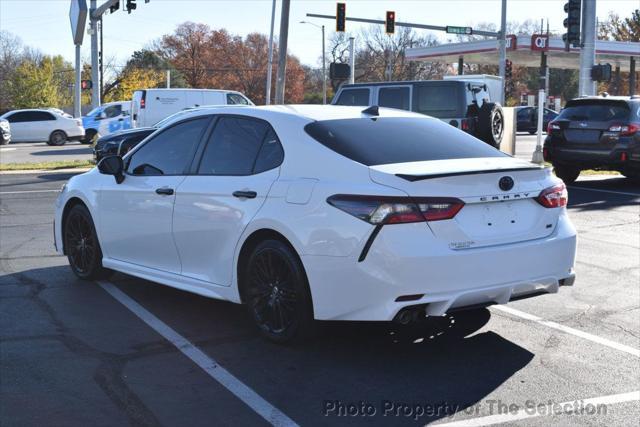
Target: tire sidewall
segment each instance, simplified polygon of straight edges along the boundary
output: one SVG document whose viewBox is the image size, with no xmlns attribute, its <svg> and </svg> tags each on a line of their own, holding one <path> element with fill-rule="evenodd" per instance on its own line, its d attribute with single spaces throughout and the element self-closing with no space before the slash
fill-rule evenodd
<svg viewBox="0 0 640 427">
<path fill-rule="evenodd" d="M 480 109 L 478 116 L 479 138 L 495 148 L 499 148 L 504 135 L 504 124 L 505 124 L 503 111 L 499 103 L 485 102 Z M 492 124 L 496 116 L 500 116 L 501 126 L 501 131 L 498 139 L 495 138 L 493 134 L 493 128 Z"/>
<path fill-rule="evenodd" d="M 82 272 L 77 269 L 67 249 L 65 250 L 71 268 L 75 275 L 81 279 L 86 280 L 90 280 L 98 277 L 102 271 L 102 253 L 98 239 L 94 223 L 90 213 L 84 205 L 78 204 L 71 209 L 66 218 L 64 225 L 63 237 L 64 241 L 64 247 L 68 249 L 68 237 L 66 233 L 68 229 L 69 224 L 76 216 L 81 215 L 89 222 L 93 239 L 96 243 L 96 248 L 92 262 L 91 268 L 86 272 Z"/>
<path fill-rule="evenodd" d="M 52 132 L 47 143 L 52 146 L 60 146 L 64 145 L 67 141 L 67 136 L 64 132 L 60 130 L 57 130 Z M 54 139 L 55 134 L 56 135 L 62 135 L 63 137 L 61 140 L 56 142 Z"/>
</svg>

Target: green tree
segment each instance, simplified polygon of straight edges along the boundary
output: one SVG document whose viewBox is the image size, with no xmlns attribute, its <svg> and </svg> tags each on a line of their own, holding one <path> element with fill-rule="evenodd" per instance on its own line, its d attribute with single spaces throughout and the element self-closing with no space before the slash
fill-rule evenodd
<svg viewBox="0 0 640 427">
<path fill-rule="evenodd" d="M 12 100 L 12 108 L 32 108 L 57 107 L 59 99 L 59 86 L 54 76 L 52 61 L 48 60 L 39 64 L 32 61 L 25 61 L 18 66 L 9 85 L 9 90 Z"/>
</svg>

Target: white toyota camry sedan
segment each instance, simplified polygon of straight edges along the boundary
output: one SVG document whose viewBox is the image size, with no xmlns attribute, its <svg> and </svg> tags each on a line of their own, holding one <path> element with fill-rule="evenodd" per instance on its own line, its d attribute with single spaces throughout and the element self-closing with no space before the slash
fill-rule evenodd
<svg viewBox="0 0 640 427">
<path fill-rule="evenodd" d="M 398 110 L 339 106 L 275 106 L 267 107 L 212 107 L 191 112 L 152 134 L 124 157 L 106 157 L 95 169 L 70 179 L 57 199 L 54 231 L 57 250 L 67 256 L 74 274 L 83 279 L 94 279 L 114 270 L 201 295 L 246 304 L 261 332 L 271 340 L 283 342 L 308 336 L 315 320 L 393 320 L 404 323 L 426 316 L 439 316 L 453 310 L 484 306 L 556 291 L 574 282 L 576 232 L 566 212 L 567 192 L 563 183 L 550 170 L 513 158 L 436 119 Z"/>
</svg>

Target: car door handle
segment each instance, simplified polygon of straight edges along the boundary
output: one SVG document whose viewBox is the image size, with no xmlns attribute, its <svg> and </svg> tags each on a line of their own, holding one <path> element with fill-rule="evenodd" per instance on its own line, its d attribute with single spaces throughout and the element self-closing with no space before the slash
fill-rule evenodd
<svg viewBox="0 0 640 427">
<path fill-rule="evenodd" d="M 241 198 L 247 198 L 252 199 L 256 197 L 257 195 L 258 194 L 254 191 L 235 191 L 232 193 L 234 197 Z"/>
<path fill-rule="evenodd" d="M 174 189 L 166 187 L 162 187 L 155 190 L 156 193 L 160 195 L 173 195 L 174 193 Z"/>
</svg>

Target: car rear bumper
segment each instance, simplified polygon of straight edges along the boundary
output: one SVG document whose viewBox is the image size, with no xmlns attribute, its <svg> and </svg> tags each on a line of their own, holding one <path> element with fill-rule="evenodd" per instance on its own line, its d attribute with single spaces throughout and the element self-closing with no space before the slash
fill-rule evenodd
<svg viewBox="0 0 640 427">
<path fill-rule="evenodd" d="M 559 146 L 558 144 L 546 141 L 544 147 L 544 152 L 545 160 L 551 162 L 565 164 L 578 167 L 583 169 L 590 168 L 608 167 L 614 169 L 623 169 L 628 167 L 635 168 L 640 168 L 640 145 L 632 143 L 630 144 L 618 144 L 611 149 L 604 149 L 564 146 Z"/>
<path fill-rule="evenodd" d="M 315 318 L 325 320 L 368 320 L 385 321 L 392 320 L 406 307 L 423 305 L 427 315 L 440 316 L 451 310 L 481 305 L 504 304 L 511 300 L 541 293 L 556 293 L 561 285 L 573 284 L 576 243 L 576 232 L 565 213 L 561 216 L 554 232 L 546 238 L 512 244 L 473 249 L 455 250 L 440 246 L 427 236 L 430 232 L 419 228 L 422 224 L 411 224 L 383 227 L 363 262 L 357 262 L 358 254 L 353 257 L 304 256 L 302 260 L 308 276 L 313 300 Z"/>
<path fill-rule="evenodd" d="M 85 130 L 82 126 L 78 128 L 70 129 L 66 131 L 68 140 L 73 141 L 80 141 L 84 139 L 85 135 Z"/>
</svg>

